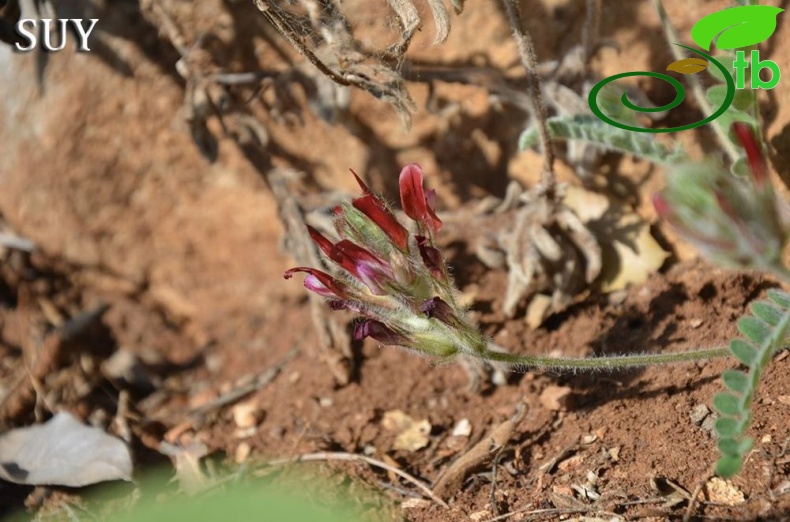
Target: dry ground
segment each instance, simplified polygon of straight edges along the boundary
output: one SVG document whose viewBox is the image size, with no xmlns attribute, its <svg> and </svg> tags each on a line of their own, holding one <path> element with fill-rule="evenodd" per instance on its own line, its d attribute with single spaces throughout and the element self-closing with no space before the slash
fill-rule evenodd
<svg viewBox="0 0 790 522">
<path fill-rule="evenodd" d="M 232 458 L 277 458 L 321 451 L 363 453 L 395 465 L 429 484 L 524 405 L 525 412 L 502 450 L 486 460 L 446 497 L 449 509 L 427 500 L 379 512 L 416 521 L 486 520 L 513 510 L 543 510 L 548 520 L 563 514 L 669 518 L 682 516 L 684 502 L 670 508 L 653 484 L 669 480 L 690 491 L 706 477 L 717 454 L 712 436 L 689 417 L 721 388 L 718 374 L 733 363 L 722 361 L 608 374 L 576 375 L 529 371 L 510 375 L 506 384 L 469 393 L 461 366 L 442 366 L 372 342 L 351 345 L 352 379 L 344 385 L 320 348 L 305 290 L 281 274 L 295 262 L 281 247 L 283 232 L 269 172 L 289 166 L 307 173 L 296 199 L 316 201 L 356 189 L 346 170 L 351 167 L 394 200 L 399 165 L 419 161 L 448 215 L 489 195 L 502 196 L 509 177 L 534 183 L 540 156 L 515 149 L 525 116 L 511 107 L 492 104 L 484 87 L 436 82 L 431 104 L 427 83 L 409 82 L 418 109 L 408 132 L 390 107 L 364 93 L 353 92 L 348 114 L 332 126 L 306 110 L 284 119 L 256 108 L 269 136 L 266 148 L 241 148 L 211 116 L 207 128 L 219 138 L 213 162 L 195 146 L 183 114 L 184 82 L 174 71 L 178 53 L 132 0 L 111 3 L 63 2 L 64 14 L 98 15 L 105 57 L 68 51 L 48 56 L 39 86 L 40 62 L 0 48 L 0 122 L 0 213 L 6 228 L 35 242 L 33 254 L 4 250 L 0 255 L 0 419 L 5 427 L 28 425 L 51 409 L 66 409 L 102 425 L 117 415 L 120 390 L 129 389 L 133 445 L 140 469 L 164 459 L 155 451 L 162 438 L 183 443 L 195 439 Z M 507 320 L 501 310 L 507 274 L 487 269 L 472 253 L 472 238 L 487 231 L 449 225 L 440 237 L 463 292 L 471 296 L 474 316 L 486 333 L 513 352 L 579 355 L 679 350 L 722 345 L 736 333 L 734 321 L 775 282 L 760 275 L 728 272 L 694 259 L 658 221 L 654 234 L 676 252 L 660 272 L 614 299 L 594 294 L 531 331 L 521 317 Z M 751 432 L 757 443 L 734 487 L 744 494 L 744 504 L 706 503 L 695 512 L 709 518 L 779 518 L 790 509 L 786 447 L 790 422 L 789 358 L 778 357 L 760 387 Z M 299 59 L 264 21 L 251 1 L 161 1 L 189 43 L 202 33 L 215 61 L 227 70 L 284 69 Z M 455 19 L 448 43 L 431 47 L 430 26 L 418 36 L 409 57 L 439 64 L 468 63 L 483 59 L 498 68 L 518 67 L 516 52 L 496 1 L 480 0 Z M 657 70 L 671 59 L 649 3 L 603 1 L 602 31 L 621 48 L 603 50 L 592 66 L 602 77 L 623 70 Z M 583 0 L 528 0 L 524 10 L 542 60 L 556 59 L 580 41 Z M 790 79 L 761 99 L 777 182 L 790 182 Z M 240 430 L 229 406 L 190 416 L 192 411 L 276 366 L 274 379 L 242 399 L 258 413 L 253 429 Z M 646 201 L 662 183 L 663 173 L 644 162 L 613 158 L 611 172 L 636 184 L 635 206 L 645 219 L 657 221 Z M 419 492 L 409 484 L 363 464 L 335 463 L 332 468 L 362 479 L 398 503 Z M 118 350 L 129 350 L 145 361 L 151 389 L 111 379 L 97 368 Z M 430 425 L 426 446 L 414 451 L 394 449 L 397 434 L 382 423 L 396 409 Z M 703 15 L 726 5 L 722 2 L 666 0 L 669 13 L 682 36 Z M 109 307 L 100 320 L 75 340 L 52 339 L 56 325 L 103 304 Z M 790 72 L 790 25 L 785 18 L 764 55 Z M 32 501 L 30 488 L 3 486 L 0 492 L 5 513 Z M 693 153 L 712 153 L 715 144 L 704 130 L 682 136 Z M 381 8 L 359 23 L 373 34 L 385 22 Z M 569 395 L 557 406 L 546 399 L 559 386 Z M 32 367 L 42 393 L 32 393 L 27 379 Z M 451 434 L 464 418 L 472 428 L 468 435 Z M 297 105 L 304 106 L 304 95 L 296 88 Z M 585 486 L 601 497 L 584 496 Z"/>
</svg>

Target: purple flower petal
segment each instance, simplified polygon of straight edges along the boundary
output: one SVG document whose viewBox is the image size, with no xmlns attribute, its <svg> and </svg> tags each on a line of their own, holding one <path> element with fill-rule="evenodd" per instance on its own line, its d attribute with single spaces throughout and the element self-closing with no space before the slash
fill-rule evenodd
<svg viewBox="0 0 790 522">
<path fill-rule="evenodd" d="M 421 311 L 429 317 L 437 319 L 448 325 L 454 325 L 457 321 L 452 309 L 447 303 L 438 296 L 427 300 L 421 305 Z"/>
<path fill-rule="evenodd" d="M 370 319 L 355 323 L 353 336 L 355 340 L 361 340 L 367 337 L 370 337 L 384 344 L 406 346 L 408 341 L 405 336 L 397 333 L 382 323 L 378 321 Z"/>
<path fill-rule="evenodd" d="M 316 293 L 325 297 L 336 297 L 345 298 L 347 294 L 342 284 L 337 281 L 331 276 L 319 270 L 307 267 L 297 267 L 289 270 L 284 273 L 284 279 L 291 279 L 294 273 L 303 272 L 308 274 L 304 281 L 304 286 L 308 289 Z"/>
<path fill-rule="evenodd" d="M 424 264 L 435 278 L 442 280 L 446 280 L 444 264 L 440 251 L 436 248 L 430 245 L 427 237 L 423 236 L 415 236 L 420 254 Z"/>
</svg>

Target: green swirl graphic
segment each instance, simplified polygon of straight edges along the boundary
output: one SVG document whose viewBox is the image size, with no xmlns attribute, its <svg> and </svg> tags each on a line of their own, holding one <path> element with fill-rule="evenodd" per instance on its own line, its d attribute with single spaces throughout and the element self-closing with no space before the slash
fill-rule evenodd
<svg viewBox="0 0 790 522">
<path fill-rule="evenodd" d="M 659 112 L 669 110 L 679 105 L 685 98 L 685 89 L 679 81 L 665 74 L 660 73 L 639 71 L 618 74 L 607 78 L 596 84 L 589 93 L 588 101 L 591 109 L 598 118 L 609 124 L 619 128 L 636 132 L 657 133 L 677 132 L 698 127 L 711 122 L 723 114 L 732 103 L 735 96 L 735 83 L 730 73 L 722 64 L 706 53 L 681 44 L 675 44 L 703 57 L 715 65 L 721 72 L 727 84 L 727 92 L 724 102 L 713 114 L 702 120 L 689 124 L 675 127 L 654 129 L 632 126 L 620 123 L 610 118 L 601 111 L 597 104 L 597 95 L 604 86 L 611 82 L 622 78 L 634 76 L 647 76 L 657 78 L 666 81 L 672 85 L 676 92 L 675 98 L 669 103 L 661 107 L 651 108 L 640 107 L 632 103 L 628 98 L 626 92 L 622 93 L 621 101 L 625 107 L 640 112 Z"/>
</svg>

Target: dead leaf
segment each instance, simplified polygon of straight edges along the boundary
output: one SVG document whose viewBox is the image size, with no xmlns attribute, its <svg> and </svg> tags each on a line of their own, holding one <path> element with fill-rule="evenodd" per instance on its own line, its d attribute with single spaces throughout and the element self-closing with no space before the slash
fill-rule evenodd
<svg viewBox="0 0 790 522">
<path fill-rule="evenodd" d="M 131 481 L 133 466 L 129 450 L 125 443 L 97 428 L 84 425 L 67 412 L 59 412 L 45 424 L 11 430 L 0 436 L 0 478 L 17 484 L 34 485 L 56 485 L 72 487 L 80 487 L 105 481 L 122 480 Z"/>
<path fill-rule="evenodd" d="M 603 268 L 598 279 L 602 291 L 606 293 L 623 289 L 631 284 L 643 282 L 661 267 L 669 254 L 661 248 L 650 232 L 650 224 L 638 215 L 629 205 L 614 198 L 595 193 L 580 187 L 569 186 L 564 200 L 566 205 L 574 211 L 595 236 L 602 248 Z"/>
<path fill-rule="evenodd" d="M 526 415 L 526 408 L 519 404 L 513 416 L 492 430 L 489 434 L 484 437 L 466 453 L 458 458 L 437 480 L 433 489 L 434 493 L 441 498 L 445 498 L 459 491 L 466 477 L 474 470 L 486 462 L 509 441 L 518 425 Z"/>
<path fill-rule="evenodd" d="M 708 62 L 704 59 L 693 57 L 683 59 L 670 63 L 666 70 L 677 72 L 683 74 L 695 74 L 702 71 L 708 67 Z"/>
<path fill-rule="evenodd" d="M 414 452 L 427 446 L 429 442 L 429 435 L 432 427 L 427 419 L 416 421 L 401 410 L 392 410 L 384 414 L 382 421 L 382 426 L 389 431 L 399 432 L 394 442 L 392 449 Z"/>
</svg>

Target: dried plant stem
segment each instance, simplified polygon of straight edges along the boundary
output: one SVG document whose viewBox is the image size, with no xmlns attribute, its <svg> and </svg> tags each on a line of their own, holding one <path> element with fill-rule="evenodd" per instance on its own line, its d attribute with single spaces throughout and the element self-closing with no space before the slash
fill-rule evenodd
<svg viewBox="0 0 790 522">
<path fill-rule="evenodd" d="M 680 60 L 685 58 L 677 45 L 673 45 L 674 42 L 679 42 L 679 38 L 664 8 L 662 0 L 651 0 L 654 7 L 661 20 L 663 29 L 672 54 L 675 60 Z M 741 157 L 738 150 L 727 134 L 727 129 L 722 128 L 716 121 L 711 125 L 720 144 L 733 164 Z M 703 114 L 707 116 L 714 112 L 709 102 L 702 86 L 698 78 L 693 75 L 686 75 L 691 85 L 693 94 Z"/>
<path fill-rule="evenodd" d="M 478 356 L 490 362 L 500 362 L 519 368 L 551 368 L 569 370 L 611 370 L 652 365 L 681 363 L 730 356 L 731 352 L 725 347 L 676 353 L 656 354 L 641 354 L 605 357 L 575 358 L 560 358 L 540 356 L 521 355 L 498 351 L 495 346 L 493 350 L 487 349 L 479 353 Z"/>
<path fill-rule="evenodd" d="M 527 72 L 528 83 L 533 109 L 533 113 L 536 119 L 544 158 L 544 167 L 542 177 L 542 188 L 549 197 L 553 198 L 556 192 L 556 177 L 554 171 L 555 154 L 547 126 L 547 112 L 543 100 L 539 77 L 537 72 L 538 66 L 534 45 L 530 35 L 524 28 L 517 0 L 502 0 L 517 47 L 520 58 Z"/>
<path fill-rule="evenodd" d="M 445 508 L 449 508 L 448 504 L 433 493 L 430 488 L 411 475 L 397 468 L 379 460 L 362 455 L 342 452 L 319 452 L 317 453 L 305 454 L 289 459 L 281 459 L 269 462 L 268 464 L 274 466 L 279 466 L 292 463 L 316 461 L 361 461 L 373 466 L 380 468 L 393 473 L 419 488 L 426 496 L 438 504 Z"/>
</svg>

